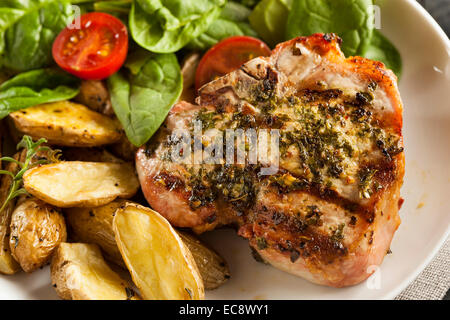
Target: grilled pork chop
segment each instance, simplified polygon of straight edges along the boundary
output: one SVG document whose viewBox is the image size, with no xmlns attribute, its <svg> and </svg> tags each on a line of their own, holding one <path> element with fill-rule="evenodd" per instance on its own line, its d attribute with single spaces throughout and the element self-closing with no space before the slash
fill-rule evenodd
<svg viewBox="0 0 450 320">
<path fill-rule="evenodd" d="M 382 261 L 389 249 L 392 238 L 400 223 L 398 212 L 401 200 L 399 195 L 404 173 L 404 159 L 402 135 L 402 104 L 394 74 L 381 63 L 358 57 L 345 58 L 339 47 L 340 39 L 332 34 L 316 34 L 309 37 L 301 37 L 278 45 L 270 57 L 253 59 L 237 70 L 202 87 L 196 105 L 181 102 L 173 107 L 164 125 L 148 144 L 137 152 L 137 168 L 144 194 L 150 205 L 176 226 L 193 228 L 197 232 L 203 232 L 224 225 L 234 225 L 242 237 L 247 238 L 257 257 L 278 268 L 316 283 L 336 287 L 354 285 L 366 279 Z M 195 164 L 174 162 L 168 154 L 175 142 L 171 133 L 176 129 L 185 129 L 192 133 L 195 120 L 202 120 L 202 129 L 278 129 L 280 133 L 279 144 L 279 170 L 273 175 L 260 175 L 261 167 L 270 164 Z"/>
</svg>

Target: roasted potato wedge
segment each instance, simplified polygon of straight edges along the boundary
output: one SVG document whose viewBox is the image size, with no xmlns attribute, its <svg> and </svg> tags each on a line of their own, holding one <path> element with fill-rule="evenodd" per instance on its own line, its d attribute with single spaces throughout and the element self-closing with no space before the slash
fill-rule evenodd
<svg viewBox="0 0 450 320">
<path fill-rule="evenodd" d="M 89 148 L 85 148 L 67 147 L 62 151 L 64 159 L 70 161 L 98 162 L 124 163 L 123 160 L 118 158 L 103 148 L 97 147 Z"/>
<path fill-rule="evenodd" d="M 119 197 L 124 198 L 132 197 L 137 191 L 140 186 L 133 167 L 127 163 L 111 163 L 89 162 L 70 161 L 44 165 L 30 169 L 23 175 L 24 186 L 27 191 L 35 197 L 55 206 L 63 208 L 72 207 L 94 207 L 106 204 Z"/>
<path fill-rule="evenodd" d="M 17 206 L 12 215 L 11 221 L 10 244 L 11 254 L 20 265 L 25 272 L 31 272 L 44 265 L 50 260 L 51 256 L 60 243 L 66 241 L 67 237 L 66 225 L 62 213 L 56 208 L 42 201 L 35 198 L 30 198 L 25 200 Z"/>
<path fill-rule="evenodd" d="M 97 112 L 110 116 L 115 115 L 112 107 L 108 90 L 104 82 L 100 80 L 82 80 L 81 83 L 80 90 L 79 94 L 75 97 L 75 101 L 76 101 L 84 105 Z"/>
<path fill-rule="evenodd" d="M 51 281 L 57 293 L 62 299 L 69 300 L 135 300 L 139 298 L 123 279 L 109 267 L 103 258 L 100 250 L 98 246 L 94 244 L 72 243 L 61 243 L 55 252 L 51 264 Z"/>
<path fill-rule="evenodd" d="M 98 146 L 115 143 L 121 139 L 122 131 L 117 121 L 99 113 L 93 111 L 83 105 L 67 101 L 61 101 L 52 103 L 42 104 L 9 114 L 13 120 L 16 127 L 22 133 L 29 135 L 35 139 L 42 138 L 46 138 L 49 144 L 63 146 L 90 147 Z"/>
<path fill-rule="evenodd" d="M 112 224 L 115 212 L 119 207 L 125 204 L 128 200 L 118 199 L 103 206 L 92 208 L 71 208 L 65 209 L 65 213 L 68 225 L 71 231 L 71 234 L 75 241 L 87 243 L 93 243 L 98 245 L 105 254 L 105 257 L 120 266 L 126 268 L 116 243 L 114 233 L 112 228 Z"/>
<path fill-rule="evenodd" d="M 106 205 L 94 208 L 69 208 L 65 210 L 66 220 L 69 226 L 75 241 L 89 243 L 94 243 L 100 246 L 105 255 L 105 257 L 120 266 L 126 267 L 123 260 L 116 243 L 112 225 L 116 210 L 127 203 L 129 200 L 118 199 Z M 230 272 L 226 261 L 214 251 L 201 242 L 198 238 L 193 235 L 183 232 L 177 231 L 192 254 L 200 273 L 205 289 L 209 290 L 214 289 L 225 283 L 230 277 Z"/>
<path fill-rule="evenodd" d="M 1 152 L 2 156 L 9 155 L 16 153 L 17 149 L 16 147 L 18 142 L 15 141 L 13 135 L 9 129 L 8 131 L 8 118 L 6 118 L 0 121 L 0 132 L 2 142 L 1 143 Z M 2 169 L 5 169 L 5 164 L 3 161 Z"/>
<path fill-rule="evenodd" d="M 13 145 L 16 146 L 22 139 L 24 135 L 24 134 L 17 129 L 12 118 L 8 117 L 7 116 L 4 120 L 6 126 L 5 129 L 6 130 L 8 131 L 10 140 Z"/>
<path fill-rule="evenodd" d="M 177 231 L 183 241 L 189 249 L 193 257 L 200 272 L 205 289 L 210 290 L 218 288 L 226 282 L 230 277 L 230 271 L 228 265 L 224 259 L 214 251 L 201 242 L 198 238 L 191 234 L 185 232 Z"/>
<path fill-rule="evenodd" d="M 13 274 L 19 271 L 20 267 L 13 257 L 10 249 L 9 240 L 11 216 L 15 206 L 16 201 L 13 198 L 0 213 L 0 273 L 7 274 Z M 0 206 L 2 206 L 8 195 L 12 181 L 12 177 L 5 175 L 0 175 Z M 15 163 L 11 162 L 6 165 L 5 171 L 6 170 L 16 175 L 20 167 Z M 22 162 L 25 160 L 26 152 L 25 150 L 14 155 L 14 159 Z"/>
<path fill-rule="evenodd" d="M 192 255 L 177 233 L 171 226 L 168 221 L 156 212 L 142 206 L 129 203 L 117 210 L 113 222 L 113 228 L 117 244 L 134 282 L 144 299 L 157 300 L 193 300 L 204 299 L 204 287 L 197 267 Z"/>
<path fill-rule="evenodd" d="M 131 143 L 126 136 L 122 136 L 122 138 L 116 143 L 109 146 L 108 147 L 109 150 L 116 156 L 127 161 L 134 161 L 135 159 L 135 155 L 138 148 L 136 147 L 132 144 Z"/>
</svg>

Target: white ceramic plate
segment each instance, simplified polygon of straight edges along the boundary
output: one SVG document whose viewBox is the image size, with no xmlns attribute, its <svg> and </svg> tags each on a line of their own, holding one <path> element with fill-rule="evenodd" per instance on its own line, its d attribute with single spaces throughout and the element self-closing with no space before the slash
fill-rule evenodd
<svg viewBox="0 0 450 320">
<path fill-rule="evenodd" d="M 203 236 L 229 261 L 232 274 L 230 281 L 218 290 L 207 292 L 207 298 L 212 299 L 391 299 L 401 292 L 419 273 L 430 261 L 450 233 L 450 107 L 450 42 L 448 38 L 426 11 L 413 0 L 389 0 L 380 2 L 382 31 L 399 49 L 403 57 L 404 69 L 400 85 L 400 89 L 404 103 L 404 131 L 406 155 L 406 176 L 402 192 L 405 202 L 400 213 L 403 221 L 394 238 L 391 248 L 393 253 L 387 256 L 378 272 L 367 281 L 357 286 L 341 289 L 318 286 L 254 261 L 250 254 L 247 242 L 241 239 L 232 230 L 219 230 Z M 0 276 L 0 299 L 56 299 L 57 297 L 50 285 L 49 267 L 29 275 L 23 273 L 13 276 Z"/>
</svg>

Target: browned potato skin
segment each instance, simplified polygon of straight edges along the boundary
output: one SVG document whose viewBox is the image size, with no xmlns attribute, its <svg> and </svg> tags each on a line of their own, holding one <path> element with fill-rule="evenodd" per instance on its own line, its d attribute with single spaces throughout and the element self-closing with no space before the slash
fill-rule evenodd
<svg viewBox="0 0 450 320">
<path fill-rule="evenodd" d="M 128 203 L 116 210 L 113 222 L 113 229 L 117 245 L 134 282 L 144 299 L 155 300 L 204 300 L 204 287 L 200 273 L 190 251 L 167 220 L 150 208 L 132 203 Z"/>
<path fill-rule="evenodd" d="M 12 118 L 8 116 L 4 120 L 6 126 L 9 133 L 10 138 L 13 144 L 16 145 L 20 142 L 24 134 L 17 129 Z"/>
<path fill-rule="evenodd" d="M 62 153 L 65 160 L 70 161 L 98 162 L 123 163 L 125 161 L 115 156 L 103 148 L 82 148 L 68 147 L 63 149 Z"/>
<path fill-rule="evenodd" d="M 85 105 L 91 109 L 95 111 L 109 116 L 113 116 L 114 112 L 112 107 L 108 90 L 104 82 L 99 80 L 83 80 L 81 83 L 80 90 L 79 94 L 76 96 L 74 100 L 80 103 Z"/>
<path fill-rule="evenodd" d="M 120 266 L 126 268 L 116 243 L 112 225 L 115 211 L 126 203 L 130 203 L 130 201 L 124 200 L 116 200 L 103 206 L 92 208 L 71 208 L 65 209 L 66 219 L 72 235 L 75 241 L 80 242 L 97 244 L 102 250 L 106 254 L 105 257 Z"/>
<path fill-rule="evenodd" d="M 94 243 L 100 246 L 107 259 L 124 268 L 126 268 L 116 243 L 115 236 L 112 227 L 113 220 L 116 210 L 131 202 L 127 200 L 116 200 L 106 205 L 94 208 L 73 208 L 65 209 L 66 220 L 71 232 L 74 241 L 89 243 Z M 201 275 L 206 290 L 211 290 L 217 288 L 226 282 L 230 277 L 230 272 L 226 261 L 212 249 L 208 247 L 196 237 L 188 233 L 179 231 L 181 238 L 191 252 Z"/>
<path fill-rule="evenodd" d="M 8 204 L 4 210 L 0 214 L 0 273 L 10 275 L 19 271 L 20 267 L 11 254 L 9 240 L 11 216 L 15 206 L 16 199 L 12 199 Z M 4 175 L 0 175 L 0 204 L 3 204 L 8 195 L 12 180 L 11 176 Z M 13 163 L 8 163 L 5 169 L 15 174 L 17 173 L 19 169 L 17 164 Z M 15 159 L 23 162 L 25 160 L 26 152 L 22 151 L 14 155 Z"/>
<path fill-rule="evenodd" d="M 14 121 L 14 125 L 18 132 L 29 135 L 35 140 L 45 137 L 50 145 L 80 147 L 94 147 L 116 143 L 121 139 L 123 132 L 117 120 L 91 110 L 83 105 L 68 101 L 60 101 L 58 102 L 48 103 L 35 106 L 22 110 L 11 113 L 9 117 Z M 87 129 L 87 124 L 93 125 Z"/>
<path fill-rule="evenodd" d="M 53 256 L 50 267 L 52 284 L 60 298 L 67 300 L 140 300 L 141 298 L 129 287 L 128 283 L 110 268 L 103 259 L 102 255 L 98 246 L 94 244 L 76 243 L 61 243 L 56 250 Z"/>
<path fill-rule="evenodd" d="M 230 276 L 230 271 L 228 265 L 224 259 L 213 250 L 200 241 L 198 238 L 191 234 L 185 232 L 177 231 L 183 241 L 189 249 L 196 263 L 201 275 L 205 289 L 210 290 L 216 289 L 229 280 Z"/>
<path fill-rule="evenodd" d="M 11 223 L 10 248 L 12 255 L 25 272 L 29 273 L 48 263 L 54 251 L 61 242 L 65 242 L 67 238 L 67 233 L 64 218 L 61 212 L 56 208 L 42 201 L 35 198 L 28 198 L 18 205 L 12 214 Z"/>
<path fill-rule="evenodd" d="M 131 144 L 125 135 L 123 135 L 121 139 L 116 143 L 108 146 L 108 149 L 116 156 L 127 161 L 134 161 L 135 159 L 135 155 L 138 148 Z"/>
</svg>

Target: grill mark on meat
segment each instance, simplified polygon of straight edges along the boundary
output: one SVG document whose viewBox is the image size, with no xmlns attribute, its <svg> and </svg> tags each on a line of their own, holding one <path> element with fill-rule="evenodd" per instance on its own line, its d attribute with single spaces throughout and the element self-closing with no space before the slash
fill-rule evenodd
<svg viewBox="0 0 450 320">
<path fill-rule="evenodd" d="M 316 260 L 325 261 L 332 264 L 335 259 L 348 255 L 348 249 L 340 241 L 320 232 L 315 228 L 307 224 L 307 222 L 299 218 L 285 215 L 270 208 L 261 209 L 261 210 L 257 210 L 255 221 L 251 225 L 251 232 L 247 231 L 246 233 L 242 232 L 245 238 L 252 239 L 265 239 L 266 246 L 263 250 L 271 247 L 281 251 L 291 258 L 292 254 L 301 256 L 309 260 Z M 274 217 L 279 220 L 274 224 Z M 242 228 L 245 230 L 247 227 L 245 224 Z"/>
<path fill-rule="evenodd" d="M 371 204 L 363 205 L 359 203 L 354 202 L 345 198 L 341 197 L 336 191 L 324 188 L 318 184 L 312 183 L 310 184 L 306 184 L 305 187 L 297 191 L 300 191 L 312 195 L 322 200 L 327 201 L 334 204 L 339 207 L 355 215 L 358 215 L 367 221 L 372 224 L 374 215 L 374 209 Z M 281 197 L 285 194 L 289 194 L 292 190 L 288 191 L 281 188 L 273 187 L 276 191 L 275 192 Z"/>
<path fill-rule="evenodd" d="M 161 184 L 169 191 L 183 191 L 185 187 L 185 181 L 183 180 L 179 177 L 167 172 L 163 171 L 162 171 L 153 177 L 153 180 L 157 183 Z"/>
</svg>

